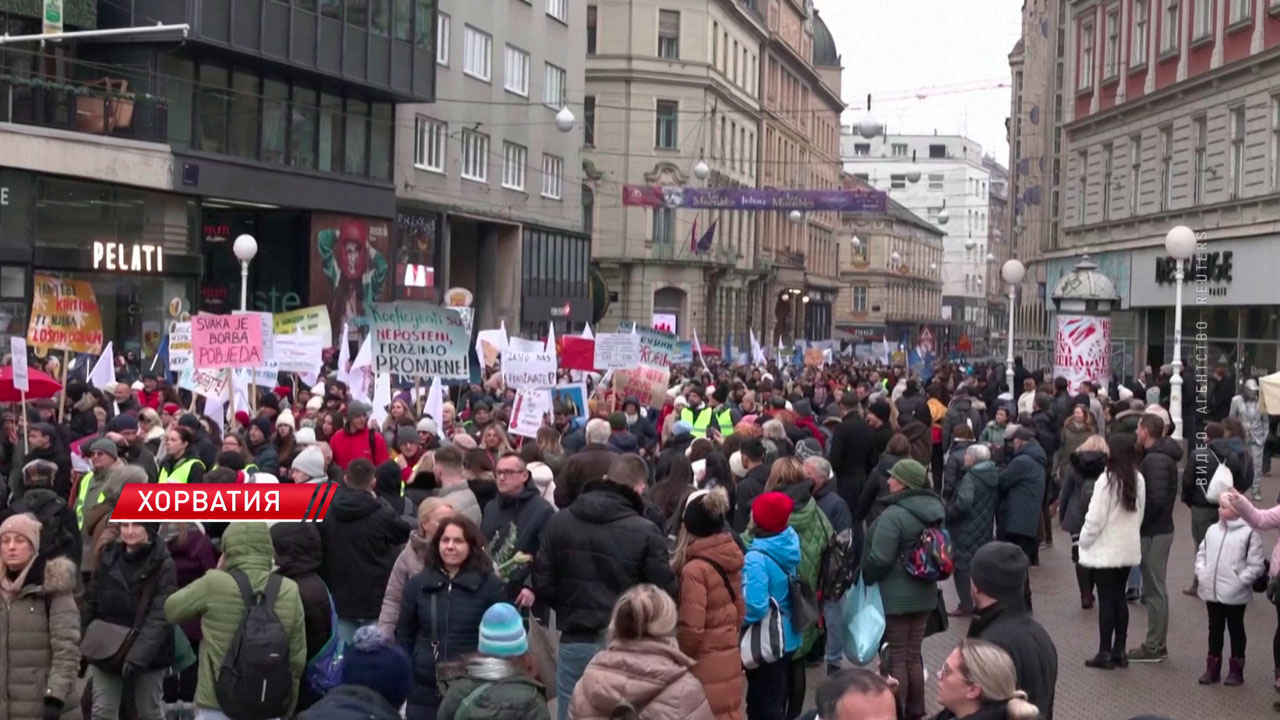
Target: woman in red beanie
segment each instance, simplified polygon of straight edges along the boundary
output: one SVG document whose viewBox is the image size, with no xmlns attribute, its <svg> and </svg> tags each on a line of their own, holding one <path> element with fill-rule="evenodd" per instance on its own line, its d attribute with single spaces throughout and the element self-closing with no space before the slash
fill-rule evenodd
<svg viewBox="0 0 1280 720">
<path fill-rule="evenodd" d="M 792 656 L 801 645 L 801 636 L 793 630 L 791 622 L 791 599 L 789 595 L 789 577 L 797 571 L 801 558 L 800 538 L 788 524 L 794 503 L 788 496 L 779 492 L 765 492 L 752 503 L 752 520 L 749 530 L 752 539 L 746 553 L 743 571 L 743 593 L 746 607 L 745 624 L 750 625 L 764 621 L 772 603 L 776 603 L 783 617 L 784 653 L 782 658 L 747 671 L 748 686 L 746 695 L 748 720 L 782 720 L 786 717 L 787 687 Z"/>
</svg>

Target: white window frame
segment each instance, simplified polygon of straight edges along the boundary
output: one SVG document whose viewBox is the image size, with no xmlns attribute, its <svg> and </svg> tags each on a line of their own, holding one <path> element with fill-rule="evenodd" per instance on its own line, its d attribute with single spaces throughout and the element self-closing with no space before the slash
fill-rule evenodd
<svg viewBox="0 0 1280 720">
<path fill-rule="evenodd" d="M 680 58 L 681 14 L 678 10 L 658 9 L 658 24 L 656 44 L 656 54 L 659 58 L 676 60 Z M 676 33 L 674 37 L 664 36 L 662 30 L 662 19 L 664 14 L 674 14 L 676 21 Z"/>
<path fill-rule="evenodd" d="M 1271 103 L 1270 109 L 1271 119 L 1271 159 L 1272 163 L 1271 182 L 1273 192 L 1280 191 L 1280 95 L 1274 95 L 1270 97 Z"/>
<path fill-rule="evenodd" d="M 932 192 L 940 192 L 945 190 L 945 174 L 938 173 L 934 174 L 930 173 L 927 178 L 928 184 L 928 190 Z"/>
<path fill-rule="evenodd" d="M 908 157 L 908 145 L 905 143 L 891 143 L 891 152 L 893 157 Z"/>
<path fill-rule="evenodd" d="M 1247 128 L 1247 122 L 1246 109 L 1242 104 L 1229 109 L 1230 128 L 1229 179 L 1230 198 L 1238 199 L 1243 196 L 1244 180 L 1244 147 Z"/>
<path fill-rule="evenodd" d="M 1253 12 L 1253 0 L 1229 0 L 1230 4 L 1229 24 L 1244 23 L 1252 20 Z"/>
<path fill-rule="evenodd" d="M 652 237 L 652 242 L 656 244 L 667 244 L 676 242 L 676 232 L 677 217 L 675 208 L 665 207 L 653 208 Z M 662 233 L 658 232 L 661 227 Z"/>
<path fill-rule="evenodd" d="M 854 156 L 863 157 L 869 157 L 871 154 L 871 143 L 854 143 Z"/>
<path fill-rule="evenodd" d="M 417 116 L 415 120 L 415 145 L 414 164 L 416 168 L 427 171 L 444 174 L 445 168 L 448 133 L 447 124 L 429 117 Z"/>
<path fill-rule="evenodd" d="M 1095 45 L 1095 25 L 1091 22 L 1082 25 L 1081 36 L 1080 53 L 1078 65 L 1080 74 L 1077 85 L 1077 90 L 1085 90 L 1091 88 L 1093 84 L 1094 64 L 1096 50 Z"/>
<path fill-rule="evenodd" d="M 852 294 L 851 311 L 857 313 L 867 313 L 869 304 L 869 295 L 868 286 L 864 285 L 851 285 Z"/>
<path fill-rule="evenodd" d="M 1105 21 L 1104 54 L 1103 77 L 1109 79 L 1119 74 L 1119 57 L 1121 44 L 1120 33 L 1120 11 L 1118 7 L 1106 14 Z"/>
<path fill-rule="evenodd" d="M 1193 168 L 1192 173 L 1193 188 L 1192 199 L 1193 206 L 1203 204 L 1205 199 L 1207 165 L 1207 116 L 1202 115 L 1192 119 Z"/>
<path fill-rule="evenodd" d="M 449 67 L 449 48 L 451 32 L 451 18 L 448 14 L 441 12 L 437 12 L 437 50 L 436 59 L 437 65 L 444 67 Z"/>
<path fill-rule="evenodd" d="M 1112 213 L 1112 205 L 1111 201 L 1112 193 L 1112 186 L 1114 175 L 1114 146 L 1108 143 L 1103 146 L 1103 220 L 1110 220 Z"/>
<path fill-rule="evenodd" d="M 471 130 L 463 130 L 461 136 L 461 170 L 460 175 L 462 179 L 480 183 L 487 184 L 489 145 L 490 140 L 488 135 Z"/>
<path fill-rule="evenodd" d="M 523 192 L 525 188 L 525 180 L 528 151 L 527 147 L 508 141 L 504 141 L 503 150 L 503 168 L 501 182 L 501 186 L 506 189 Z"/>
<path fill-rule="evenodd" d="M 508 92 L 527 98 L 529 91 L 530 67 L 531 61 L 529 53 L 517 47 L 507 44 L 504 51 L 504 89 Z"/>
<path fill-rule="evenodd" d="M 1170 53 L 1179 49 L 1181 40 L 1180 36 L 1181 0 L 1163 0 L 1163 9 L 1161 27 L 1161 54 Z"/>
<path fill-rule="evenodd" d="M 1213 19 L 1212 14 L 1215 4 L 1215 0 L 1192 0 L 1193 4 L 1192 17 L 1192 42 L 1197 42 L 1210 36 L 1213 32 Z"/>
<path fill-rule="evenodd" d="M 1147 61 L 1147 56 L 1150 21 L 1149 4 L 1152 0 L 1134 0 L 1133 13 L 1133 30 L 1130 48 L 1130 67 L 1136 67 L 1145 65 Z"/>
<path fill-rule="evenodd" d="M 905 174 L 890 174 L 890 189 L 899 189 L 897 190 L 905 189 L 907 183 Z"/>
<path fill-rule="evenodd" d="M 563 175 L 564 159 L 557 156 L 544 154 L 542 164 L 542 197 L 557 200 L 561 200 L 563 196 Z"/>
<path fill-rule="evenodd" d="M 546 14 L 563 23 L 568 24 L 568 16 L 569 0 L 546 0 Z"/>
<path fill-rule="evenodd" d="M 464 25 L 464 74 L 487 83 L 491 81 L 492 67 L 492 35 L 470 25 Z M 482 67 L 478 68 L 474 67 L 475 62 L 482 62 Z"/>
<path fill-rule="evenodd" d="M 655 148 L 667 150 L 676 150 L 679 146 L 679 101 L 658 100 L 655 106 L 655 134 L 654 138 Z M 662 105 L 672 106 L 675 110 L 669 135 L 669 144 L 662 144 L 663 135 L 662 128 L 663 120 L 659 110 Z"/>
<path fill-rule="evenodd" d="M 548 62 L 544 64 L 544 98 L 543 102 L 547 107 L 558 110 L 565 102 L 566 92 L 567 74 L 566 70 Z"/>
<path fill-rule="evenodd" d="M 1166 211 L 1172 208 L 1172 193 L 1173 143 L 1173 133 L 1172 126 L 1163 126 L 1159 131 L 1161 171 L 1160 180 L 1160 200 L 1159 205 L 1161 211 Z"/>
<path fill-rule="evenodd" d="M 1130 172 L 1129 181 L 1130 185 L 1129 212 L 1131 217 L 1138 215 L 1140 202 L 1142 137 L 1138 134 L 1131 136 L 1129 145 L 1130 157 Z"/>
</svg>

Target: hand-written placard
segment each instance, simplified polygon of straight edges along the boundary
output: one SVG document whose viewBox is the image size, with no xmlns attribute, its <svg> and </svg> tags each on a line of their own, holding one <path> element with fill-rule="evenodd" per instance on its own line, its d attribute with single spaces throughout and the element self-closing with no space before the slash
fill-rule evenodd
<svg viewBox="0 0 1280 720">
<path fill-rule="evenodd" d="M 822 348 L 806 348 L 804 351 L 804 365 L 808 367 L 822 367 L 824 363 L 824 352 Z"/>
<path fill-rule="evenodd" d="M 11 335 L 11 351 L 13 371 L 13 382 L 14 388 L 22 392 L 30 391 L 29 382 L 29 371 L 27 353 L 27 342 L 22 338 Z"/>
<path fill-rule="evenodd" d="M 623 333 L 600 333 L 595 337 L 594 368 L 601 370 L 625 370 L 637 367 L 640 363 L 641 347 L 639 334 Z"/>
<path fill-rule="evenodd" d="M 181 372 L 192 365 L 191 322 L 172 321 L 169 328 L 169 349 L 168 353 L 169 367 L 170 372 Z"/>
<path fill-rule="evenodd" d="M 322 354 L 324 347 L 324 342 L 318 336 L 299 333 L 275 335 L 275 357 L 281 372 L 314 373 L 319 369 L 322 363 Z"/>
<path fill-rule="evenodd" d="M 539 429 L 544 425 L 547 414 L 552 412 L 553 405 L 550 389 L 522 389 L 517 392 L 507 430 L 512 434 L 530 438 L 536 438 Z"/>
<path fill-rule="evenodd" d="M 65 350 L 77 353 L 100 354 L 103 344 L 103 330 L 99 306 L 91 283 L 38 274 L 33 276 L 33 294 L 30 320 L 27 333 L 27 343 L 34 348 Z"/>
<path fill-rule="evenodd" d="M 444 379 L 470 379 L 469 356 L 470 340 L 463 318 L 453 309 L 421 302 L 400 301 L 391 303 L 372 303 L 367 306 L 374 345 L 374 371 L 380 373 L 387 372 L 406 377 L 440 377 Z"/>
<path fill-rule="evenodd" d="M 615 371 L 613 389 L 619 398 L 635 397 L 653 407 L 662 407 L 665 401 L 670 377 L 670 368 L 643 365 L 635 370 Z"/>
<path fill-rule="evenodd" d="M 670 368 L 676 353 L 676 336 L 672 333 L 664 332 L 653 328 L 637 327 L 636 332 L 640 339 L 640 353 L 639 360 L 640 364 Z M 634 324 L 623 324 L 628 327 L 620 327 L 620 331 L 630 332 Z"/>
<path fill-rule="evenodd" d="M 223 398 L 227 395 L 228 383 L 228 373 L 208 371 L 187 367 L 179 373 L 178 383 L 179 387 L 207 397 Z"/>
<path fill-rule="evenodd" d="M 542 352 L 533 353 L 509 350 L 503 354 L 502 367 L 504 381 L 507 387 L 521 389 L 550 388 L 557 383 L 556 360 L 554 353 Z"/>
<path fill-rule="evenodd" d="M 273 322 L 273 330 L 277 335 L 284 334 L 290 334 L 300 331 L 304 334 L 313 335 L 321 340 L 326 348 L 332 344 L 332 335 L 331 322 L 328 309 L 325 305 L 318 305 L 274 314 Z"/>
<path fill-rule="evenodd" d="M 222 315 L 200 314 L 192 317 L 192 350 L 194 367 L 201 369 L 253 368 L 263 365 L 263 347 L 262 324 L 259 318 L 251 315 Z"/>
</svg>

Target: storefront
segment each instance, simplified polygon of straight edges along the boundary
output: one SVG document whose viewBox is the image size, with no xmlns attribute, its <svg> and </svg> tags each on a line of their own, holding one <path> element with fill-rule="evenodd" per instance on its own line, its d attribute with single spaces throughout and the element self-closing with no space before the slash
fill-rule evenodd
<svg viewBox="0 0 1280 720">
<path fill-rule="evenodd" d="M 566 233 L 562 231 L 526 226 L 523 230 L 521 288 L 521 327 L 535 338 L 545 335 L 548 323 L 555 323 L 557 331 L 563 333 L 580 330 L 592 317 L 589 282 L 591 246 L 589 237 Z M 660 312 L 656 300 L 654 313 Z"/>
</svg>

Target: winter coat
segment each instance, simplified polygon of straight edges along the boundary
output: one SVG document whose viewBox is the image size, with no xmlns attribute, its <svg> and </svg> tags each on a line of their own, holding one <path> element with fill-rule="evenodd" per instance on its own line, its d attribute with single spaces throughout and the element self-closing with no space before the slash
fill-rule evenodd
<svg viewBox="0 0 1280 720">
<path fill-rule="evenodd" d="M 739 637 L 745 614 L 742 580 L 744 556 L 737 543 L 727 532 L 691 540 L 679 578 L 679 620 L 677 634 L 680 649 L 695 662 L 691 672 L 701 682 L 716 720 L 742 720 L 745 682 L 740 663 Z M 727 577 L 730 586 L 726 586 L 725 580 L 712 564 L 713 561 Z"/>
<path fill-rule="evenodd" d="M 627 430 L 612 432 L 607 444 L 608 448 L 620 454 L 633 453 L 637 453 L 640 447 L 638 439 L 634 434 Z"/>
<path fill-rule="evenodd" d="M 564 469 L 556 479 L 555 504 L 560 509 L 566 509 L 573 503 L 588 483 L 601 479 L 605 476 L 617 453 L 604 445 L 590 445 L 569 457 Z"/>
<path fill-rule="evenodd" d="M 200 617 L 203 637 L 198 656 L 198 679 L 195 700 L 199 707 L 219 710 L 214 688 L 216 677 L 230 644 L 246 613 L 239 586 L 229 571 L 238 570 L 245 574 L 255 592 L 263 593 L 274 563 L 274 551 L 270 533 L 266 523 L 231 523 L 221 538 L 226 570 L 212 569 L 198 580 L 170 595 L 164 606 L 166 618 L 172 623 Z M 303 606 L 297 584 L 286 577 L 281 583 L 275 607 L 276 614 L 289 638 L 289 664 L 295 687 L 301 680 L 306 661 L 306 632 Z"/>
<path fill-rule="evenodd" d="M 57 467 L 52 490 L 60 497 L 65 498 L 69 497 L 72 488 L 71 475 L 71 463 L 69 451 L 63 447 L 57 438 L 52 438 L 50 447 L 31 449 L 20 459 L 13 462 L 8 484 L 12 499 L 20 498 L 25 489 L 22 470 L 25 465 L 36 460 L 44 460 L 55 463 Z"/>
<path fill-rule="evenodd" d="M 1035 433 L 1044 455 L 1046 472 L 1052 470 L 1052 460 L 1060 444 L 1060 437 L 1061 424 L 1057 423 L 1052 411 L 1042 410 L 1033 413 L 1029 426 Z"/>
<path fill-rule="evenodd" d="M 382 604 L 377 623 L 386 636 L 393 638 L 403 599 L 403 590 L 409 579 L 421 572 L 425 565 L 427 551 L 432 539 L 424 537 L 420 528 L 415 528 L 410 534 L 408 542 L 398 555 L 392 568 L 383 597 Z"/>
<path fill-rule="evenodd" d="M 966 470 L 957 485 L 954 496 L 947 504 L 947 524 L 953 547 L 953 558 L 958 569 L 967 570 L 974 554 L 980 547 L 993 539 L 993 526 L 999 498 L 998 485 L 998 471 L 993 461 L 987 460 L 975 464 Z"/>
<path fill-rule="evenodd" d="M 1131 409 L 1123 411 L 1115 415 L 1111 424 L 1110 430 L 1106 433 L 1108 438 L 1121 434 L 1136 435 L 1137 428 L 1144 411 Z"/>
<path fill-rule="evenodd" d="M 86 594 L 86 603 L 81 613 L 82 627 L 87 627 L 94 619 L 134 628 L 145 586 L 151 586 L 151 597 L 134 641 L 126 658 L 127 662 L 147 671 L 164 669 L 173 664 L 175 657 L 174 634 L 164 614 L 164 602 L 177 589 L 175 567 L 166 546 L 153 538 L 147 545 L 130 553 L 121 542 L 113 542 L 104 549 L 99 567 Z"/>
<path fill-rule="evenodd" d="M 668 475 L 671 459 L 678 455 L 686 455 L 689 448 L 695 438 L 691 433 L 672 436 L 667 442 L 663 443 L 660 453 L 654 465 L 654 477 L 662 478 Z M 675 416 L 678 421 L 678 415 Z"/>
<path fill-rule="evenodd" d="M 535 485 L 528 481 L 519 494 L 513 497 L 500 494 L 486 506 L 480 530 L 489 543 L 491 553 L 504 546 L 510 535 L 514 533 L 514 552 L 523 552 L 535 557 L 541 545 L 541 536 L 549 520 L 555 513 L 553 506 L 541 497 Z M 510 596 L 513 600 L 524 585 L 531 572 L 531 563 L 513 569 L 507 580 Z"/>
<path fill-rule="evenodd" d="M 922 532 L 928 527 L 941 524 L 945 516 L 944 506 L 939 496 L 927 489 L 907 489 L 887 496 L 885 509 L 868 530 L 861 568 L 866 583 L 879 583 L 884 610 L 887 615 L 906 614 L 933 611 L 937 606 L 937 583 L 918 579 L 908 574 L 901 560 L 902 555 L 916 545 Z"/>
<path fill-rule="evenodd" d="M 1253 596 L 1252 583 L 1266 572 L 1262 538 L 1242 519 L 1221 520 L 1208 528 L 1204 538 L 1197 551 L 1195 562 L 1195 573 L 1200 600 L 1231 605 L 1245 605 Z"/>
<path fill-rule="evenodd" d="M 1141 560 L 1140 529 L 1146 502 L 1145 482 L 1141 474 L 1137 473 L 1137 488 L 1136 511 L 1130 511 L 1124 508 L 1113 485 L 1114 481 L 1109 470 L 1096 481 L 1079 539 L 1079 565 L 1091 568 L 1127 568 L 1139 565 Z"/>
<path fill-rule="evenodd" d="M 843 530 L 853 528 L 853 517 L 852 512 L 843 497 L 836 493 L 834 484 L 829 480 L 814 489 L 812 495 L 819 508 L 827 518 L 832 528 L 833 534 L 837 534 Z"/>
<path fill-rule="evenodd" d="M 1003 532 L 1035 537 L 1041 511 L 1046 484 L 1045 451 L 1036 441 L 1026 441 L 1014 454 L 1012 460 L 999 476 L 1000 503 L 1000 527 Z"/>
<path fill-rule="evenodd" d="M 322 649 L 333 632 L 329 589 L 318 573 L 323 564 L 322 539 L 317 525 L 306 523 L 279 523 L 272 526 L 270 530 L 279 574 L 294 581 L 297 585 L 303 608 L 306 636 L 307 658 L 312 658 Z"/>
<path fill-rule="evenodd" d="M 1178 442 L 1169 437 L 1160 437 L 1155 440 L 1152 446 L 1144 451 L 1138 468 L 1145 480 L 1147 496 L 1140 535 L 1148 537 L 1174 533 L 1173 510 L 1179 495 L 1179 480 L 1177 464 L 1183 458 L 1183 452 Z"/>
<path fill-rule="evenodd" d="M 386 586 L 396 554 L 409 537 L 410 528 L 401 515 L 367 491 L 342 486 L 335 491 L 324 521 L 320 526 L 323 544 L 323 563 L 320 574 L 331 592 L 339 619 L 367 620 L 378 617 L 382 600 L 382 591 Z"/>
<path fill-rule="evenodd" d="M 1107 453 L 1095 451 L 1077 452 L 1071 454 L 1065 474 L 1059 498 L 1059 521 L 1063 529 L 1074 536 L 1078 536 L 1083 526 L 1085 517 L 1095 488 L 1096 480 L 1106 471 Z"/>
<path fill-rule="evenodd" d="M 329 692 L 315 704 L 305 711 L 298 714 L 297 720 L 401 720 L 399 708 L 394 708 L 377 692 L 367 687 L 354 685 L 340 685 Z"/>
<path fill-rule="evenodd" d="M 279 467 L 279 458 L 278 451 L 268 439 L 256 448 L 250 448 L 253 453 L 253 463 L 257 468 L 258 472 L 265 473 L 269 475 L 277 475 Z"/>
<path fill-rule="evenodd" d="M 482 509 L 476 495 L 468 483 L 458 483 L 437 489 L 433 494 L 443 500 L 452 507 L 455 513 L 466 517 L 479 527 L 482 521 Z"/>
<path fill-rule="evenodd" d="M 369 460 L 375 467 L 387 461 L 390 457 L 386 442 L 381 433 L 370 427 L 354 433 L 353 434 L 345 427 L 336 431 L 329 441 L 335 464 L 344 471 L 351 461 L 358 458 Z"/>
<path fill-rule="evenodd" d="M 480 622 L 486 610 L 494 604 L 507 601 L 505 585 L 492 570 L 462 569 L 451 579 L 437 568 L 427 567 L 406 583 L 396 631 L 396 640 L 411 658 L 413 669 L 413 682 L 408 701 L 410 706 L 437 708 L 442 699 L 438 692 L 436 677 L 437 662 L 455 660 L 477 650 Z"/>
<path fill-rule="evenodd" d="M 956 491 L 956 487 L 964 472 L 964 456 L 969 446 L 977 442 L 963 439 L 955 439 L 948 447 L 944 462 L 943 483 L 941 491 L 941 495 L 945 501 L 949 501 Z"/>
<path fill-rule="evenodd" d="M 886 452 L 880 458 L 872 472 L 858 502 L 857 507 L 853 508 L 855 525 L 861 525 L 864 521 L 868 525 L 874 522 L 884 508 L 884 498 L 888 493 L 887 479 L 892 466 L 903 458 Z"/>
<path fill-rule="evenodd" d="M 1087 438 L 1093 434 L 1084 423 L 1077 423 L 1069 419 L 1063 426 L 1061 432 L 1061 441 L 1060 446 L 1054 457 L 1053 476 L 1057 482 L 1061 483 L 1071 456 L 1075 451 Z"/>
<path fill-rule="evenodd" d="M 191 584 L 217 565 L 217 552 L 200 523 L 189 523 L 185 541 L 180 541 L 176 532 L 166 543 L 175 568 L 176 587 L 181 588 Z M 193 645 L 201 640 L 200 623 L 198 619 L 183 624 L 182 629 Z"/>
<path fill-rule="evenodd" d="M 676 596 L 676 581 L 668 562 L 667 542 L 661 530 L 644 516 L 644 502 L 633 490 L 607 480 L 597 480 L 587 484 L 572 505 L 552 517 L 543 532 L 541 547 L 534 560 L 533 589 L 538 600 L 556 611 L 558 628 L 568 637 L 561 642 L 594 641 L 608 626 L 614 605 L 619 595 L 637 584 L 651 583 Z"/>
<path fill-rule="evenodd" d="M 0 717 L 9 720 L 42 720 L 45 698 L 61 701 L 66 711 L 78 705 L 79 689 L 77 680 L 80 662 L 80 618 L 73 595 L 78 580 L 75 563 L 64 557 L 47 559 L 36 556 L 27 571 L 16 598 L 9 604 L 0 596 Z"/>
<path fill-rule="evenodd" d="M 996 603 L 978 611 L 969 626 L 967 638 L 984 640 L 1003 648 L 1012 658 L 1016 675 L 1016 687 L 1027 693 L 1029 701 L 1039 709 L 1041 720 L 1052 720 L 1058 672 L 1058 655 L 1056 647 L 1048 632 L 1034 619 L 1025 604 L 1021 588 L 996 599 Z"/>
<path fill-rule="evenodd" d="M 801 562 L 802 554 L 800 539 L 794 528 L 788 527 L 781 533 L 766 537 L 756 537 L 751 539 L 744 557 L 742 577 L 742 587 L 745 606 L 744 624 L 749 625 L 762 621 L 769 609 L 771 599 L 777 604 L 783 617 L 784 650 L 791 653 L 800 647 L 803 638 L 794 631 L 791 623 L 792 605 L 789 592 L 789 576 L 796 572 Z"/>
<path fill-rule="evenodd" d="M 1181 501 L 1191 507 L 1196 507 L 1216 509 L 1219 503 L 1207 501 L 1205 492 L 1220 463 L 1225 462 L 1233 477 L 1233 485 L 1237 491 L 1243 491 L 1249 487 L 1246 480 L 1245 453 L 1235 452 L 1223 437 L 1211 441 L 1206 447 L 1195 442 L 1192 446 L 1192 453 L 1185 464 L 1181 484 Z"/>
<path fill-rule="evenodd" d="M 947 408 L 942 421 L 942 446 L 949 449 L 952 445 L 954 428 L 960 425 L 968 425 L 976 438 L 983 426 L 981 413 L 975 408 L 972 399 L 965 397 L 960 397 L 954 399 Z"/>
<path fill-rule="evenodd" d="M 1255 530 L 1267 530 L 1280 528 L 1280 505 L 1262 510 L 1256 509 L 1246 496 L 1238 493 L 1233 500 L 1233 507 L 1243 520 Z M 1280 572 L 1280 542 L 1277 542 L 1272 550 L 1270 566 L 1270 577 L 1275 578 Z"/>
<path fill-rule="evenodd" d="M 646 449 L 653 449 L 657 444 L 658 439 L 657 433 L 652 423 L 649 418 L 643 415 L 638 415 L 633 423 L 628 417 L 628 430 L 635 435 L 641 448 Z"/>
<path fill-rule="evenodd" d="M 1007 424 L 1001 425 L 993 420 L 986 425 L 978 439 L 979 442 L 998 446 L 1003 445 Z"/>
<path fill-rule="evenodd" d="M 733 529 L 740 534 L 745 531 L 751 520 L 751 507 L 757 497 L 763 493 L 769 474 L 769 466 L 763 463 L 750 469 L 737 485 L 734 494 L 734 518 L 732 524 Z"/>
<path fill-rule="evenodd" d="M 873 464 L 871 453 L 873 448 L 872 431 L 863 418 L 856 412 L 849 412 L 835 429 L 827 450 L 827 455 L 835 474 L 836 486 L 840 495 L 850 507 L 855 505 L 860 497 L 870 469 Z"/>
<path fill-rule="evenodd" d="M 74 510 L 69 507 L 64 499 L 49 488 L 39 487 L 28 489 L 5 509 L 0 511 L 0 523 L 13 514 L 30 513 L 42 522 L 41 541 L 38 554 L 47 558 L 64 555 L 78 565 L 83 557 L 82 536 Z"/>
<path fill-rule="evenodd" d="M 196 445 L 193 441 L 189 446 L 186 453 L 180 457 L 168 457 L 161 464 L 162 470 L 172 473 L 177 466 L 188 460 L 195 459 L 201 462 L 191 464 L 187 477 L 187 484 L 200 484 L 204 482 L 204 476 L 207 468 L 216 467 L 212 464 L 202 465 L 204 461 L 202 456 L 198 455 Z"/>
<path fill-rule="evenodd" d="M 1224 439 L 1226 446 L 1231 454 L 1240 456 L 1243 460 L 1235 464 L 1243 466 L 1242 472 L 1237 475 L 1233 473 L 1234 487 L 1239 491 L 1243 492 L 1252 487 L 1255 470 L 1251 452 L 1247 449 L 1244 440 L 1238 437 L 1230 437 Z M 1210 448 L 1214 447 L 1212 442 Z M 1228 462 L 1230 468 L 1232 463 Z"/>
<path fill-rule="evenodd" d="M 551 720 L 545 695 L 546 690 L 536 681 L 522 674 L 516 674 L 496 681 L 478 679 L 468 676 L 450 683 L 437 714 L 441 720 L 455 719 L 462 704 L 482 683 L 490 683 L 489 687 L 475 696 L 465 717 L 457 720 Z"/>
<path fill-rule="evenodd" d="M 931 427 L 923 423 L 917 421 L 908 423 L 902 427 L 900 431 L 910 442 L 909 456 L 926 467 L 930 467 L 932 455 Z"/>
<path fill-rule="evenodd" d="M 620 704 L 629 703 L 636 710 L 640 720 L 713 720 L 713 715 L 703 688 L 691 671 L 694 662 L 680 651 L 674 639 L 614 640 L 591 660 L 574 690 L 569 716 L 577 720 L 608 720 Z"/>
<path fill-rule="evenodd" d="M 554 498 L 555 485 L 554 478 L 554 472 L 550 466 L 543 462 L 536 461 L 528 464 L 527 468 L 530 474 L 531 483 L 536 487 L 540 496 L 549 503 L 553 510 L 557 509 Z"/>
</svg>

